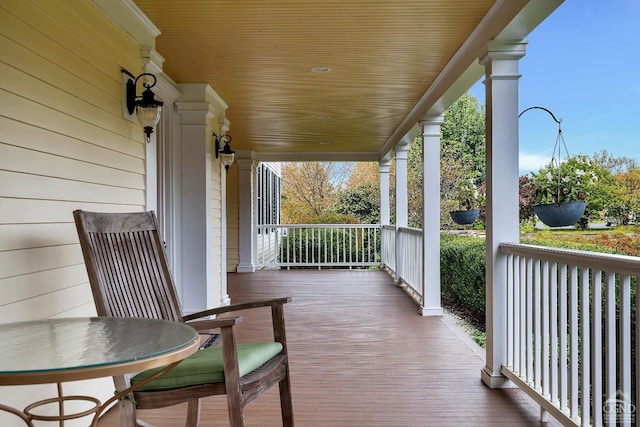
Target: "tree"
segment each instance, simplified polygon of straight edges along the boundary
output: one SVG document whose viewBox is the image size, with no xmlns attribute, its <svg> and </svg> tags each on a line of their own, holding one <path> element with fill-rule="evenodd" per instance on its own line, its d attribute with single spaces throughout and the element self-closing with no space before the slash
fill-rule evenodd
<svg viewBox="0 0 640 427">
<path fill-rule="evenodd" d="M 359 223 L 366 224 L 376 224 L 380 222 L 380 196 L 379 185 L 372 182 L 363 182 L 362 185 L 352 188 L 350 187 L 340 192 L 339 200 L 335 209 L 337 213 L 350 216 L 357 219 Z"/>
<path fill-rule="evenodd" d="M 441 130 L 442 134 L 441 159 L 454 163 L 471 171 L 478 186 L 484 181 L 485 171 L 485 119 L 484 108 L 478 104 L 478 99 L 466 92 L 446 110 Z"/>
<path fill-rule="evenodd" d="M 380 177 L 380 169 L 377 162 L 356 162 L 350 173 L 347 183 L 347 188 L 355 188 L 371 184 L 379 187 Z"/>
<path fill-rule="evenodd" d="M 520 222 L 532 221 L 535 217 L 534 209 L 533 208 L 535 197 L 536 189 L 531 178 L 528 176 L 519 176 L 519 214 Z"/>
<path fill-rule="evenodd" d="M 615 189 L 610 201 L 606 207 L 605 216 L 607 221 L 625 225 L 631 220 L 635 220 L 640 212 L 640 168 L 635 167 L 625 172 L 614 175 Z"/>
<path fill-rule="evenodd" d="M 351 165 L 343 163 L 329 162 L 304 162 L 300 163 L 284 163 L 282 169 L 282 190 L 281 217 L 283 223 L 327 223 L 328 218 L 333 212 L 333 208 L 339 197 L 339 189 L 343 187 Z"/>
<path fill-rule="evenodd" d="M 636 160 L 628 157 L 614 157 L 608 153 L 604 148 L 599 152 L 595 153 L 592 157 L 592 161 L 602 168 L 606 169 L 614 175 L 626 172 L 638 167 L 638 164 Z"/>
</svg>

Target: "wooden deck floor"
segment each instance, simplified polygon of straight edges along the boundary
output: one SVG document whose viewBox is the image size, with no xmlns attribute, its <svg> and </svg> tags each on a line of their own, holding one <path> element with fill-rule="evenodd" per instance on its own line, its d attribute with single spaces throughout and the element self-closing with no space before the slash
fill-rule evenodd
<svg viewBox="0 0 640 427">
<path fill-rule="evenodd" d="M 395 287 L 387 273 L 379 271 L 308 271 L 263 271 L 252 274 L 229 274 L 229 291 L 233 302 L 287 295 L 294 299 L 285 308 L 296 425 L 306 427 L 340 427 L 344 426 L 391 427 L 438 426 L 539 426 L 539 408 L 518 389 L 492 390 L 482 385 L 480 371 L 484 364 L 481 354 L 444 318 L 420 316 L 415 306 L 400 288 Z M 246 427 L 268 427 L 281 425 L 277 391 L 275 387 L 246 407 Z M 267 334 L 269 310 L 257 313 L 243 312 L 244 321 L 239 330 L 240 341 L 246 341 Z M 139 412 L 139 417 L 158 427 L 184 425 L 184 405 L 160 410 Z M 203 400 L 202 427 L 228 425 L 225 398 L 220 396 Z M 117 410 L 111 410 L 100 422 L 100 427 L 118 426 Z"/>
</svg>

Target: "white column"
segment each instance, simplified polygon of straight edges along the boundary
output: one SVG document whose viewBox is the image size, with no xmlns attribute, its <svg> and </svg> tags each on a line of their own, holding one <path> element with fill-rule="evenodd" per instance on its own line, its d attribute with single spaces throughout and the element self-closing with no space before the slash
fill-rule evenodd
<svg viewBox="0 0 640 427">
<path fill-rule="evenodd" d="M 422 237 L 423 259 L 422 263 L 423 273 L 423 281 L 422 285 L 423 297 L 421 311 L 422 316 L 438 316 L 443 314 L 441 303 L 440 262 L 440 137 L 440 127 L 443 121 L 443 116 L 439 115 L 424 118 L 421 122 L 423 137 L 422 163 L 423 167 L 423 196 Z"/>
<path fill-rule="evenodd" d="M 390 168 L 390 159 L 384 159 L 379 161 L 380 187 L 380 221 L 381 225 L 390 225 L 390 178 L 389 174 Z"/>
<path fill-rule="evenodd" d="M 237 159 L 238 171 L 239 203 L 239 261 L 237 269 L 237 273 L 253 273 L 256 269 L 256 249 L 255 245 L 256 225 L 256 220 L 253 209 L 254 205 L 255 189 L 254 180 L 256 164 L 252 159 Z"/>
<path fill-rule="evenodd" d="M 409 150 L 411 141 L 406 136 L 395 146 L 396 174 L 396 227 L 408 227 L 408 210 L 407 159 L 407 154 Z"/>
<path fill-rule="evenodd" d="M 486 232 L 486 322 L 487 337 L 486 352 L 486 365 L 482 372 L 482 381 L 491 388 L 510 386 L 509 381 L 500 373 L 501 367 L 506 361 L 506 330 L 507 326 L 506 303 L 507 290 L 506 257 L 499 253 L 499 243 L 504 242 L 519 242 L 518 133 L 518 81 L 520 77 L 518 69 L 519 60 L 526 54 L 526 43 L 521 41 L 492 41 L 486 46 L 486 50 L 480 58 L 480 63 L 486 67 L 486 163 L 487 209 Z"/>
<path fill-rule="evenodd" d="M 396 282 L 399 284 L 403 275 L 402 250 L 403 246 L 401 233 L 399 233 L 399 229 L 408 226 L 408 200 L 407 154 L 410 146 L 410 142 L 406 136 L 395 146 L 395 160 L 396 172 L 395 177 L 396 197 L 395 210 L 396 218 L 395 222 L 396 226 L 396 231 L 395 236 L 396 242 L 395 246 L 396 250 Z"/>
<path fill-rule="evenodd" d="M 180 249 L 176 251 L 180 268 L 182 285 L 181 300 L 185 312 L 189 313 L 205 309 L 218 303 L 219 298 L 214 298 L 211 289 L 214 283 L 212 267 L 211 210 L 211 139 L 212 129 L 208 124 L 213 117 L 213 112 L 206 102 L 189 102 L 176 102 L 178 112 L 181 116 L 180 136 L 181 142 L 181 165 L 182 181 L 181 196 L 182 200 L 180 218 L 181 218 L 182 236 Z"/>
</svg>

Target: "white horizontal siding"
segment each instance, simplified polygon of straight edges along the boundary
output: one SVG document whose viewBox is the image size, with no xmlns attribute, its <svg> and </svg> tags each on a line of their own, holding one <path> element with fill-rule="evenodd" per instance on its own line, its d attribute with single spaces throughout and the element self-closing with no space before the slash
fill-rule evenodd
<svg viewBox="0 0 640 427">
<path fill-rule="evenodd" d="M 87 316 L 96 314 L 72 217 L 73 209 L 109 211 L 139 211 L 145 209 L 145 143 L 140 126 L 122 118 L 122 67 L 136 74 L 141 72 L 140 46 L 97 8 L 93 2 L 84 0 L 20 0 L 0 3 L 0 157 L 0 323 L 47 317 Z M 20 408 L 35 400 L 55 396 L 55 387 L 46 386 L 0 387 L 0 403 Z M 88 393 L 103 399 L 111 395 L 111 379 L 65 384 L 67 394 Z M 0 413 L 0 425 L 8 427 L 25 425 L 15 417 Z M 64 423 L 71 426 L 87 424 L 87 419 Z"/>
</svg>

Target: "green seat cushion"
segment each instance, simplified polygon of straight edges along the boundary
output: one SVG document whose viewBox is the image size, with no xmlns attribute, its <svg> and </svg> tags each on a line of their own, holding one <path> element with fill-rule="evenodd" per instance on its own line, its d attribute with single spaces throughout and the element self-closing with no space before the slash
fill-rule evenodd
<svg viewBox="0 0 640 427">
<path fill-rule="evenodd" d="M 212 347 L 200 350 L 182 361 L 178 365 L 168 372 L 138 389 L 135 391 L 168 390 L 193 385 L 224 382 L 224 372 L 222 347 Z M 278 342 L 254 342 L 237 345 L 239 372 L 241 377 L 260 367 L 282 350 L 282 344 Z M 155 368 L 140 373 L 131 379 L 131 383 L 135 384 L 147 378 L 163 368 Z"/>
</svg>

